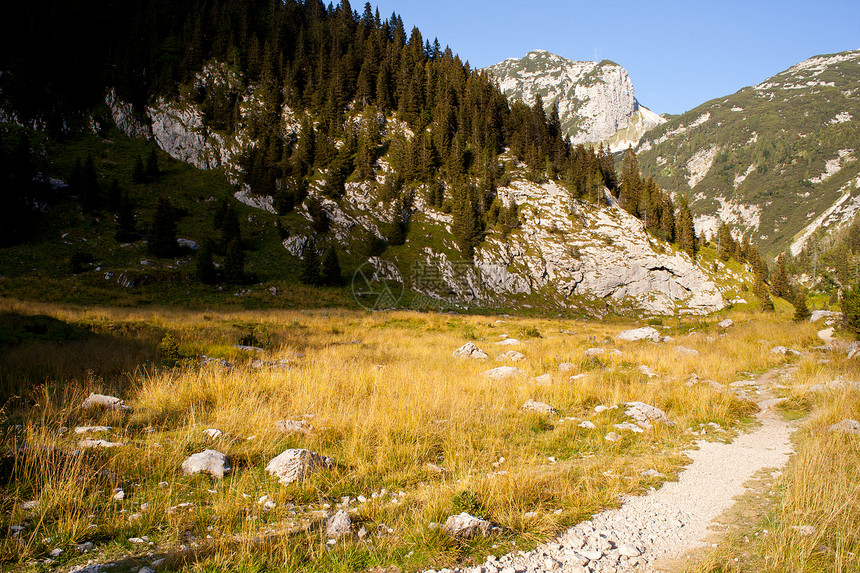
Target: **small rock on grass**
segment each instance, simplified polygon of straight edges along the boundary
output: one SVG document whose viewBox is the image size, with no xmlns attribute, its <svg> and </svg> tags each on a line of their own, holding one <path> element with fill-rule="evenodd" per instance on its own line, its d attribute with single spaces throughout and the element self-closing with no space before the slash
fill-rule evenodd
<svg viewBox="0 0 860 573">
<path fill-rule="evenodd" d="M 112 442 L 100 439 L 95 439 L 85 438 L 78 443 L 79 447 L 83 449 L 98 448 L 110 448 L 119 447 L 123 445 L 122 443 L 118 442 Z"/>
<path fill-rule="evenodd" d="M 852 419 L 845 419 L 828 427 L 828 430 L 832 432 L 837 432 L 849 434 L 860 435 L 860 422 Z"/>
<path fill-rule="evenodd" d="M 452 515 L 447 519 L 443 529 L 449 536 L 462 539 L 469 539 L 478 534 L 486 536 L 497 529 L 488 521 L 478 518 L 467 513 L 463 512 L 458 515 Z"/>
<path fill-rule="evenodd" d="M 511 378 L 525 376 L 525 372 L 524 372 L 518 368 L 509 366 L 502 366 L 484 372 L 484 375 L 491 380 L 498 381 L 506 380 Z"/>
<path fill-rule="evenodd" d="M 320 470 L 332 467 L 334 463 L 332 459 L 306 449 L 288 449 L 271 460 L 265 468 L 266 472 L 278 478 L 279 482 L 285 486 Z"/>
<path fill-rule="evenodd" d="M 555 408 L 547 404 L 533 400 L 534 399 L 529 399 L 522 405 L 521 409 L 527 411 L 532 411 L 545 414 L 557 414 L 558 412 Z"/>
<path fill-rule="evenodd" d="M 109 409 L 124 409 L 128 408 L 124 405 L 124 401 L 116 397 L 101 394 L 91 393 L 83 403 L 81 408 L 88 409 L 98 407 L 103 407 Z"/>
<path fill-rule="evenodd" d="M 231 468 L 226 455 L 215 450 L 205 450 L 202 452 L 193 454 L 182 463 L 182 470 L 187 475 L 192 475 L 198 473 L 207 473 L 216 478 L 221 479 L 226 474 L 230 472 Z"/>
<path fill-rule="evenodd" d="M 328 537 L 337 538 L 349 534 L 352 523 L 351 519 L 348 513 L 344 510 L 340 510 L 326 520 L 326 534 Z"/>
<path fill-rule="evenodd" d="M 454 357 L 477 359 L 487 359 L 488 355 L 477 347 L 473 342 L 468 342 L 453 352 Z"/>
</svg>

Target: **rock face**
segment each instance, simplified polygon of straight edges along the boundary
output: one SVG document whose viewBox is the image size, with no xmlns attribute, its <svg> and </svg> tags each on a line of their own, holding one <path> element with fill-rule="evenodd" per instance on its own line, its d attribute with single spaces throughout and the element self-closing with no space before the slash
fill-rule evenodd
<svg viewBox="0 0 860 573">
<path fill-rule="evenodd" d="M 572 138 L 573 144 L 606 141 L 620 131 L 624 132 L 613 145 L 613 151 L 624 149 L 629 145 L 636 145 L 643 132 L 666 121 L 640 105 L 634 95 L 634 89 L 626 70 L 617 64 L 606 60 L 599 62 L 578 62 L 541 50 L 533 50 L 521 59 L 512 58 L 486 68 L 498 81 L 501 89 L 510 99 L 533 105 L 536 95 L 541 95 L 548 114 L 553 103 L 557 103 L 563 133 Z"/>
<path fill-rule="evenodd" d="M 473 342 L 468 342 L 453 352 L 454 357 L 477 359 L 487 359 L 488 355 L 477 347 Z"/>
<path fill-rule="evenodd" d="M 270 461 L 265 469 L 266 472 L 278 478 L 279 482 L 284 485 L 300 480 L 318 471 L 332 467 L 334 463 L 332 459 L 306 449 L 288 449 Z"/>
<path fill-rule="evenodd" d="M 220 479 L 230 472 L 231 468 L 226 455 L 215 450 L 206 450 L 189 456 L 182 464 L 182 470 L 185 475 L 191 475 L 199 473 L 206 473 L 216 478 Z"/>
<path fill-rule="evenodd" d="M 462 539 L 470 539 L 478 534 L 485 536 L 489 535 L 495 529 L 490 522 L 473 516 L 464 512 L 457 515 L 453 515 L 449 517 L 443 527 L 443 531 L 451 537 Z"/>
</svg>

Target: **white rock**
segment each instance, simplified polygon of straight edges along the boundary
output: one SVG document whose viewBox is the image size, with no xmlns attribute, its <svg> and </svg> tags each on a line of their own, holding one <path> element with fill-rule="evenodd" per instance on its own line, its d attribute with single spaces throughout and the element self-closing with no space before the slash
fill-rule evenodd
<svg viewBox="0 0 860 573">
<path fill-rule="evenodd" d="M 606 350 L 603 348 L 589 348 L 585 350 L 584 354 L 586 357 L 590 357 L 598 355 L 602 355 L 606 353 Z"/>
<path fill-rule="evenodd" d="M 189 475 L 200 473 L 207 473 L 212 476 L 219 479 L 231 471 L 231 467 L 229 463 L 226 455 L 215 450 L 208 449 L 201 452 L 197 453 L 190 456 L 183 462 L 181 467 L 184 474 Z"/>
<path fill-rule="evenodd" d="M 575 369 L 575 365 L 571 363 L 567 362 L 563 362 L 565 363 L 560 363 L 558 366 L 558 370 L 561 372 L 567 372 Z"/>
<path fill-rule="evenodd" d="M 344 510 L 340 510 L 326 520 L 326 535 L 331 538 L 337 538 L 350 533 L 352 522 L 348 513 Z"/>
<path fill-rule="evenodd" d="M 491 380 L 498 381 L 508 380 L 508 379 L 525 376 L 525 372 L 524 372 L 518 368 L 509 366 L 501 366 L 484 372 L 484 375 Z"/>
<path fill-rule="evenodd" d="M 676 425 L 668 417 L 665 412 L 660 409 L 641 402 L 629 402 L 624 404 L 627 408 L 625 411 L 625 415 L 633 418 L 635 423 L 643 429 L 650 429 L 653 423 L 663 423 L 670 426 Z"/>
<path fill-rule="evenodd" d="M 526 359 L 525 355 L 519 352 L 511 350 L 499 355 L 495 360 L 501 362 L 506 361 L 510 361 L 514 362 L 521 361 Z"/>
<path fill-rule="evenodd" d="M 725 329 L 731 327 L 734 323 L 732 319 L 724 319 L 718 323 L 718 326 Z"/>
<path fill-rule="evenodd" d="M 454 357 L 477 359 L 487 359 L 488 355 L 480 349 L 471 341 L 465 344 L 453 352 Z"/>
<path fill-rule="evenodd" d="M 81 406 L 85 409 L 96 407 L 104 407 L 110 409 L 122 409 L 124 405 L 123 400 L 115 397 L 101 394 L 91 393 Z"/>
<path fill-rule="evenodd" d="M 557 414 L 558 412 L 555 408 L 547 404 L 540 402 L 538 402 L 532 399 L 528 399 L 522 406 L 521 409 L 528 411 L 533 411 L 545 414 Z"/>
<path fill-rule="evenodd" d="M 682 346 L 677 346 L 676 351 L 678 354 L 692 356 L 699 356 L 699 352 L 697 350 L 689 348 Z"/>
<path fill-rule="evenodd" d="M 643 553 L 639 548 L 632 544 L 628 543 L 624 543 L 618 546 L 618 553 L 623 556 L 628 557 L 637 557 Z"/>
<path fill-rule="evenodd" d="M 117 501 L 120 501 L 124 500 L 125 496 L 125 492 L 123 490 L 119 490 L 114 493 L 113 498 L 113 499 Z"/>
<path fill-rule="evenodd" d="M 552 383 L 552 376 L 549 372 L 545 374 L 541 375 L 534 378 L 532 380 L 533 383 L 541 385 L 547 385 Z"/>
<path fill-rule="evenodd" d="M 845 391 L 860 391 L 860 382 L 855 381 L 843 380 L 840 377 L 830 382 L 816 384 L 808 388 L 808 392 L 819 393 L 830 391 L 832 392 Z"/>
<path fill-rule="evenodd" d="M 860 422 L 852 419 L 843 419 L 843 420 L 828 427 L 828 430 L 832 432 L 838 432 L 857 435 L 860 434 Z"/>
<path fill-rule="evenodd" d="M 522 343 L 519 340 L 511 338 L 507 338 L 507 339 L 497 342 L 498 345 L 518 345 Z"/>
<path fill-rule="evenodd" d="M 611 442 L 615 442 L 621 439 L 621 436 L 614 432 L 610 432 L 605 435 L 605 440 Z"/>
<path fill-rule="evenodd" d="M 78 434 L 89 433 L 93 433 L 108 432 L 112 431 L 112 428 L 108 426 L 83 426 L 79 427 L 75 427 L 74 431 Z"/>
<path fill-rule="evenodd" d="M 306 449 L 288 449 L 270 461 L 266 466 L 265 471 L 278 478 L 279 482 L 284 485 L 300 480 L 320 470 L 331 468 L 334 463 L 332 459 Z"/>
<path fill-rule="evenodd" d="M 214 440 L 222 436 L 224 434 L 220 429 L 210 428 L 203 431 L 204 434 L 211 439 Z"/>
<path fill-rule="evenodd" d="M 443 527 L 443 531 L 450 536 L 455 538 L 468 539 L 474 537 L 477 533 L 486 536 L 494 529 L 490 522 L 473 516 L 465 512 L 458 515 L 453 515 L 449 517 Z"/>
<path fill-rule="evenodd" d="M 275 422 L 276 429 L 285 433 L 298 433 L 309 434 L 313 427 L 304 420 L 280 420 Z"/>
<path fill-rule="evenodd" d="M 630 341 L 651 340 L 657 342 L 661 341 L 661 336 L 657 330 L 652 327 L 640 327 L 642 328 L 633 329 L 624 331 L 616 335 L 616 339 L 621 340 Z"/>
<path fill-rule="evenodd" d="M 83 449 L 98 448 L 110 448 L 121 447 L 123 444 L 119 442 L 112 442 L 100 439 L 86 438 L 78 442 L 78 446 Z"/>
<path fill-rule="evenodd" d="M 617 429 L 631 431 L 635 433 L 641 433 L 645 431 L 642 428 L 634 424 L 627 422 L 616 424 L 612 425 Z"/>
</svg>

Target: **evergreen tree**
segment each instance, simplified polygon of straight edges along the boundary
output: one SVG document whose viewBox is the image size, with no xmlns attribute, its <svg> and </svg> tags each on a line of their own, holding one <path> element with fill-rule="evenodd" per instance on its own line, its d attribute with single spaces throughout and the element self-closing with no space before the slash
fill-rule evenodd
<svg viewBox="0 0 860 573">
<path fill-rule="evenodd" d="M 143 163 L 142 159 L 138 156 L 135 163 L 132 174 L 132 179 L 134 183 L 142 184 L 146 182 L 146 170 Z"/>
<path fill-rule="evenodd" d="M 679 247 L 688 254 L 691 258 L 695 259 L 697 250 L 697 241 L 692 217 L 685 197 L 681 196 L 679 210 L 676 223 L 676 234 Z"/>
<path fill-rule="evenodd" d="M 721 220 L 717 233 L 718 252 L 719 256 L 723 261 L 727 261 L 732 256 L 734 249 L 734 242 L 732 238 L 731 233 L 727 225 Z"/>
<path fill-rule="evenodd" d="M 160 257 L 172 257 L 177 252 L 176 216 L 170 200 L 164 197 L 160 197 L 158 201 L 155 213 L 150 228 L 148 250 L 152 255 Z"/>
<path fill-rule="evenodd" d="M 774 305 L 769 292 L 761 276 L 757 276 L 753 291 L 756 296 L 761 301 L 761 310 L 765 312 L 770 312 L 774 310 Z"/>
<path fill-rule="evenodd" d="M 131 242 L 137 239 L 137 225 L 136 218 L 134 214 L 133 205 L 127 192 L 121 195 L 116 215 L 117 230 L 114 238 L 121 243 L 126 243 Z"/>
<path fill-rule="evenodd" d="M 246 281 L 245 268 L 245 257 L 240 238 L 233 238 L 227 247 L 224 262 L 224 277 L 227 282 L 233 284 L 242 284 Z"/>
<path fill-rule="evenodd" d="M 805 290 L 801 287 L 797 291 L 794 302 L 795 309 L 794 318 L 794 322 L 801 322 L 809 319 L 811 315 L 810 311 L 807 306 Z"/>
<path fill-rule="evenodd" d="M 474 250 L 481 240 L 481 229 L 475 207 L 471 200 L 468 188 L 455 189 L 453 207 L 452 233 L 459 250 L 468 259 L 473 258 Z"/>
<path fill-rule="evenodd" d="M 92 156 L 88 155 L 82 171 L 80 182 L 80 187 L 77 191 L 81 200 L 82 207 L 85 212 L 91 212 L 97 209 L 100 203 L 99 189 L 96 171 Z"/>
<path fill-rule="evenodd" d="M 227 203 L 225 208 L 219 215 L 221 235 L 219 241 L 219 245 L 221 252 L 225 253 L 231 243 L 237 240 L 241 243 L 242 239 L 241 228 L 238 215 L 232 205 Z"/>
<path fill-rule="evenodd" d="M 207 240 L 202 244 L 197 253 L 197 265 L 196 269 L 197 279 L 202 283 L 208 285 L 214 285 L 217 277 L 213 259 L 213 247 L 211 241 Z"/>
<path fill-rule="evenodd" d="M 779 255 L 776 261 L 776 267 L 772 277 L 771 278 L 771 289 L 774 294 L 779 297 L 786 298 L 790 292 L 790 289 L 786 264 L 786 258 L 784 253 Z"/>
<path fill-rule="evenodd" d="M 315 242 L 309 238 L 304 248 L 300 279 L 303 284 L 314 286 L 319 286 L 322 282 L 320 258 L 316 250 Z"/>
<path fill-rule="evenodd" d="M 152 149 L 148 157 L 146 165 L 145 172 L 146 177 L 151 180 L 157 178 L 160 172 L 159 170 L 158 159 L 155 149 Z"/>
<path fill-rule="evenodd" d="M 117 180 L 113 179 L 109 188 L 108 197 L 108 209 L 114 213 L 118 213 L 121 207 L 122 197 L 122 193 Z"/>
<path fill-rule="evenodd" d="M 856 338 L 860 339 L 860 283 L 855 283 L 853 286 L 842 289 L 840 304 L 843 315 L 843 320 L 847 329 L 853 333 Z"/>
<path fill-rule="evenodd" d="M 332 246 L 327 249 L 322 260 L 321 267 L 321 284 L 328 286 L 339 286 L 342 282 L 341 268 L 335 248 Z"/>
</svg>

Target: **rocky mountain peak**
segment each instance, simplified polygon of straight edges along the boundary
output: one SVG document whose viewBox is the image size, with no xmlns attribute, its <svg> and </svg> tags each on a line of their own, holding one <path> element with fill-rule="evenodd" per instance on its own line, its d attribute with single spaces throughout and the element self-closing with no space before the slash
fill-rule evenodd
<svg viewBox="0 0 860 573">
<path fill-rule="evenodd" d="M 502 91 L 510 98 L 531 105 L 537 94 L 541 96 L 548 112 L 553 103 L 557 104 L 564 134 L 570 137 L 574 144 L 608 142 L 614 151 L 636 144 L 646 130 L 666 121 L 638 103 L 635 97 L 633 86 L 625 68 L 609 60 L 599 62 L 571 60 L 544 50 L 532 50 L 522 58 L 510 58 L 498 64 L 486 68 L 497 80 Z"/>
</svg>

